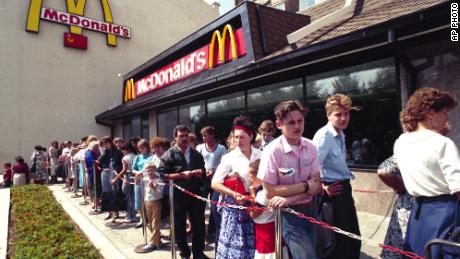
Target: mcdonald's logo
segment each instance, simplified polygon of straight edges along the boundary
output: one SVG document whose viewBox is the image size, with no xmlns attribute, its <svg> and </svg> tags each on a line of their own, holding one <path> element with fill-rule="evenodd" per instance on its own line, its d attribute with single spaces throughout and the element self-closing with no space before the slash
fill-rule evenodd
<svg viewBox="0 0 460 259">
<path fill-rule="evenodd" d="M 126 81 L 123 99 L 125 103 L 135 98 L 168 86 L 191 76 L 196 75 L 204 71 L 215 67 L 226 62 L 233 61 L 247 53 L 243 29 L 241 28 L 234 31 L 230 24 L 223 26 L 222 35 L 218 29 L 212 33 L 210 44 L 205 45 L 170 63 L 165 66 L 153 71 L 142 78 L 135 81 L 132 79 Z M 214 55 L 217 49 L 218 55 Z"/>
<path fill-rule="evenodd" d="M 225 25 L 221 34 L 219 30 L 214 31 L 212 35 L 211 40 L 209 47 L 208 64 L 208 68 L 213 68 L 217 65 L 215 62 L 215 47 L 217 42 L 218 50 L 218 63 L 223 63 L 230 60 L 234 61 L 240 56 L 246 54 L 246 50 L 245 46 L 244 37 L 242 29 L 239 29 L 234 32 L 233 27 L 229 24 Z M 228 45 L 227 42 L 227 37 L 228 39 Z M 228 50 L 227 45 L 229 48 Z"/>
<path fill-rule="evenodd" d="M 70 33 L 74 35 L 79 35 L 85 38 L 87 38 L 81 34 L 83 29 L 91 30 L 104 33 L 107 35 L 107 44 L 110 46 L 117 46 L 117 37 L 130 38 L 131 33 L 131 29 L 125 26 L 114 24 L 111 10 L 109 5 L 108 0 L 100 0 L 104 19 L 104 21 L 100 21 L 89 18 L 83 16 L 84 14 L 86 4 L 86 0 L 66 0 L 67 12 L 65 12 L 42 6 L 43 0 L 30 0 L 26 25 L 26 31 L 39 33 L 39 28 L 40 20 L 45 20 L 70 26 Z"/>
<path fill-rule="evenodd" d="M 125 84 L 124 97 L 124 102 L 127 102 L 136 98 L 136 96 L 134 80 L 132 78 L 128 80 L 127 80 Z"/>
</svg>

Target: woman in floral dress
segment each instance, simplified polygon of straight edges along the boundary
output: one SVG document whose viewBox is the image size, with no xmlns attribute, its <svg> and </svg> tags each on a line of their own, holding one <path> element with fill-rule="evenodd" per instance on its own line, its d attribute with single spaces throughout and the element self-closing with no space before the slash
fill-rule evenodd
<svg viewBox="0 0 460 259">
<path fill-rule="evenodd" d="M 216 191 L 224 195 L 223 198 L 227 204 L 241 204 L 245 206 L 249 205 L 248 197 L 249 191 L 249 179 L 248 170 L 250 162 L 260 159 L 261 151 L 255 148 L 251 145 L 254 136 L 254 132 L 252 124 L 247 117 L 241 116 L 235 119 L 233 123 L 232 131 L 235 144 L 235 148 L 230 152 L 222 157 L 221 162 L 217 168 L 213 177 L 211 187 Z M 226 226 L 220 228 L 219 240 L 217 246 L 216 259 L 238 258 L 239 259 L 253 259 L 255 254 L 255 236 L 254 223 L 247 211 L 230 208 L 222 208 L 222 217 L 221 226 Z"/>
<path fill-rule="evenodd" d="M 395 190 L 398 195 L 398 197 L 393 207 L 392 213 L 385 239 L 384 244 L 401 249 L 403 248 L 409 217 L 414 204 L 414 199 L 405 189 L 401 174 L 397 165 L 395 157 L 393 155 L 380 164 L 378 170 L 378 174 L 381 180 L 387 185 Z M 387 250 L 382 250 L 381 255 L 382 259 L 390 259 L 403 258 L 403 255 Z"/>
<path fill-rule="evenodd" d="M 33 165 L 35 165 L 35 172 L 33 172 L 33 175 L 34 183 L 39 184 L 43 184 L 47 182 L 48 178 L 48 158 L 46 150 L 46 148 L 44 148 L 39 145 L 38 145 L 34 147 L 35 150 L 31 158 Z"/>
</svg>

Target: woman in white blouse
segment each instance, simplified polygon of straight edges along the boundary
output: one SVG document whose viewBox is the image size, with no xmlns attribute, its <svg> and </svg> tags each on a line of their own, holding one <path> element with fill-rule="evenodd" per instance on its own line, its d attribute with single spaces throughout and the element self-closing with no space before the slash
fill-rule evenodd
<svg viewBox="0 0 460 259">
<path fill-rule="evenodd" d="M 253 126 L 248 117 L 242 116 L 238 116 L 233 122 L 232 132 L 236 147 L 222 158 L 221 162 L 217 168 L 212 181 L 211 187 L 216 191 L 224 195 L 224 201 L 229 204 L 240 204 L 247 205 L 246 196 L 249 192 L 249 186 L 248 175 L 249 163 L 255 160 L 260 159 L 261 151 L 251 146 L 254 135 Z M 223 208 L 221 226 L 226 226 L 220 229 L 217 244 L 216 258 L 237 258 L 242 259 L 254 257 L 255 249 L 254 223 L 246 211 L 227 208 Z M 233 189 L 227 182 L 227 186 L 223 183 L 230 178 L 233 178 Z M 235 182 L 236 177 L 238 178 Z"/>
<path fill-rule="evenodd" d="M 394 153 L 403 178 L 404 184 L 409 194 L 415 197 L 416 202 L 409 218 L 404 248 L 417 254 L 423 256 L 425 244 L 430 240 L 436 238 L 445 239 L 454 228 L 460 226 L 460 208 L 459 204 L 460 196 L 460 158 L 458 150 L 454 142 L 450 139 L 442 135 L 448 121 L 448 111 L 455 107 L 457 103 L 453 96 L 446 92 L 433 88 L 421 88 L 412 95 L 400 115 L 401 125 L 407 131 L 399 137 L 395 143 Z M 452 258 L 447 256 L 442 257 L 440 248 L 435 246 L 432 250 L 432 258 Z"/>
</svg>

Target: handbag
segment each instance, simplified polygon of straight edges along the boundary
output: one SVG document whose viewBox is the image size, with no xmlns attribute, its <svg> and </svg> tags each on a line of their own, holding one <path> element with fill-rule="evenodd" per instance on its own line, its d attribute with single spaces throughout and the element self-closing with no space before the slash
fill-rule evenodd
<svg viewBox="0 0 460 259">
<path fill-rule="evenodd" d="M 398 194 L 402 194 L 406 193 L 406 191 L 402 178 L 399 168 L 393 155 L 390 157 L 385 160 L 385 161 L 380 164 L 377 172 L 378 176 L 383 183 L 395 190 Z"/>
<path fill-rule="evenodd" d="M 246 192 L 243 181 L 241 179 L 236 172 L 234 175 L 228 175 L 224 180 L 224 186 L 240 194 L 245 195 L 246 195 Z"/>
</svg>

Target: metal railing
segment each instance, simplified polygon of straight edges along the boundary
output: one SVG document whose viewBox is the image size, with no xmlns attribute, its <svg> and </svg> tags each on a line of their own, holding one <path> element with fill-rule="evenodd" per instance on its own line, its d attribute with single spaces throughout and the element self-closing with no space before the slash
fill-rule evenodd
<svg viewBox="0 0 460 259">
<path fill-rule="evenodd" d="M 426 244 L 424 248 L 425 258 L 428 259 L 432 259 L 432 247 L 435 246 L 441 246 L 439 247 L 447 246 L 458 250 L 458 251 L 460 255 L 460 243 L 454 242 L 449 241 L 440 239 L 432 239 Z"/>
</svg>

